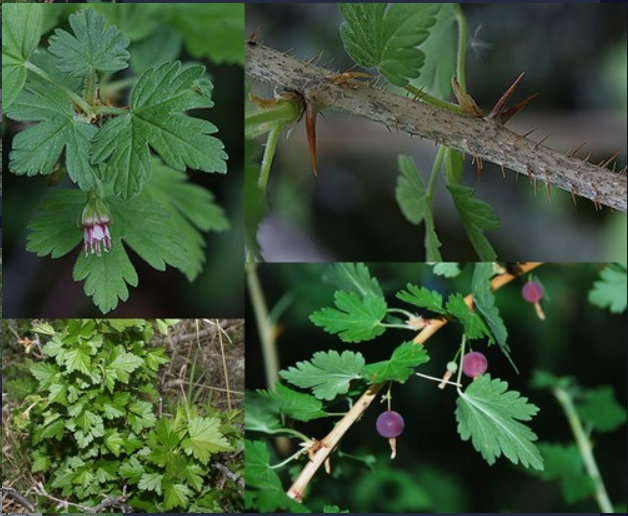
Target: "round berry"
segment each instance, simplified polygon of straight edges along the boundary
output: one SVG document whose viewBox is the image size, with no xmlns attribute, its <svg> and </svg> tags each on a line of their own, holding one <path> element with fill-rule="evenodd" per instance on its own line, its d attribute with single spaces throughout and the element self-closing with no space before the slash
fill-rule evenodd
<svg viewBox="0 0 628 516">
<path fill-rule="evenodd" d="M 405 424 L 402 416 L 395 411 L 389 410 L 379 415 L 376 423 L 376 427 L 379 434 L 385 438 L 393 438 L 398 436 L 403 432 Z"/>
<path fill-rule="evenodd" d="M 486 372 L 488 366 L 488 362 L 486 358 L 482 353 L 478 352 L 469 352 L 464 356 L 463 361 L 462 370 L 464 374 L 470 377 L 475 378 Z"/>
<path fill-rule="evenodd" d="M 524 300 L 530 303 L 537 303 L 543 298 L 544 294 L 544 289 L 542 285 L 538 282 L 534 281 L 529 281 L 523 286 L 522 291 L 522 296 Z"/>
</svg>

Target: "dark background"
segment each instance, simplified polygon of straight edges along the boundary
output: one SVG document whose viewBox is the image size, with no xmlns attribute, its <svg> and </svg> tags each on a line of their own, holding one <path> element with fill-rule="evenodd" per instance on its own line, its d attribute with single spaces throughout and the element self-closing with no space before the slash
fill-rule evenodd
<svg viewBox="0 0 628 516">
<path fill-rule="evenodd" d="M 341 442 L 341 451 L 352 454 L 372 454 L 378 459 L 373 473 L 358 463 L 332 454 L 333 479 L 320 470 L 313 480 L 306 502 L 313 510 L 324 505 L 337 505 L 352 512 L 412 512 L 425 510 L 439 512 L 598 512 L 598 507 L 593 500 L 570 505 L 564 504 L 558 482 L 543 482 L 501 457 L 490 467 L 468 442 L 462 442 L 457 432 L 454 414 L 457 394 L 451 386 L 441 392 L 435 383 L 415 376 L 402 385 L 394 384 L 392 407 L 405 418 L 405 431 L 398 439 L 398 457 L 391 462 L 388 443 L 375 432 L 375 419 L 386 408 L 376 400 L 358 423 L 351 428 Z M 583 387 L 591 388 L 611 384 L 621 404 L 626 405 L 626 314 L 615 315 L 588 304 L 587 294 L 603 266 L 589 264 L 545 265 L 533 271 L 546 287 L 545 322 L 536 318 L 533 306 L 523 302 L 520 291 L 526 279 L 520 278 L 497 292 L 496 301 L 508 330 L 512 357 L 520 372 L 518 376 L 496 346 L 487 347 L 483 340 L 472 341 L 473 348 L 486 354 L 490 374 L 503 380 L 541 409 L 530 425 L 542 442 L 561 443 L 573 442 L 573 436 L 559 404 L 549 392 L 532 389 L 529 384 L 534 369 L 544 369 L 558 376 L 574 376 Z M 333 304 L 333 287 L 321 281 L 326 265 L 268 264 L 259 266 L 259 273 L 269 310 L 277 316 L 277 346 L 282 370 L 310 358 L 317 351 L 349 349 L 364 354 L 367 363 L 388 359 L 394 348 L 414 334 L 401 330 L 388 330 L 381 338 L 356 344 L 346 344 L 312 324 L 308 318 L 314 311 Z M 409 282 L 442 292 L 444 298 L 451 292 L 470 293 L 472 268 L 468 267 L 455 281 L 435 277 L 427 265 L 400 263 L 396 264 L 368 264 L 372 274 L 380 280 L 390 306 L 412 310 L 411 306 L 394 299 L 394 294 Z M 626 426 L 611 434 L 593 434 L 594 453 L 612 502 L 624 505 L 626 498 Z M 422 373 L 441 377 L 460 344 L 460 325 L 448 324 L 425 344 L 431 360 L 419 368 Z M 266 388 L 258 333 L 249 298 L 247 306 L 246 388 Z M 295 428 L 311 437 L 321 439 L 332 429 L 334 417 L 308 423 L 297 423 Z M 301 467 L 282 468 L 284 485 L 289 486 L 289 474 L 296 475 Z M 297 450 L 292 447 L 270 459 L 274 465 Z M 335 404 L 330 412 L 346 412 L 346 405 Z M 427 495 L 434 500 L 434 505 L 420 505 Z M 353 400 L 363 392 L 357 387 Z"/>
<path fill-rule="evenodd" d="M 583 158 L 591 151 L 591 161 L 597 163 L 619 151 L 618 168 L 626 165 L 626 5 L 522 3 L 479 3 L 462 5 L 468 20 L 467 87 L 482 109 L 489 110 L 522 71 L 527 73 L 510 102 L 514 103 L 537 91 L 540 96 L 507 125 L 520 134 L 539 128 L 530 138 L 537 141 L 549 135 L 546 145 L 563 152 L 587 141 L 579 156 Z M 302 123 L 295 127 L 289 138 L 281 137 L 269 184 L 269 202 L 272 214 L 262 226 L 260 237 L 266 261 L 407 260 L 423 260 L 423 228 L 413 226 L 404 219 L 393 197 L 397 172 L 396 157 L 398 153 L 412 154 L 426 182 L 435 156 L 434 143 L 411 140 L 407 134 L 390 134 L 384 127 L 327 110 L 318 122 L 319 178 L 313 177 Z M 553 188 L 553 204 L 548 204 L 544 187 L 536 195 L 526 181 L 509 172 L 503 181 L 499 167 L 486 163 L 480 184 L 476 183 L 476 169 L 467 162 L 463 183 L 476 189 L 477 197 L 490 203 L 502 220 L 502 230 L 488 234 L 502 260 L 587 261 L 623 260 L 626 256 L 626 216 L 606 210 L 596 213 L 591 203 L 582 199 L 574 208 L 569 194 Z M 341 16 L 335 4 L 283 4 L 247 4 L 247 35 L 259 28 L 257 41 L 305 60 L 324 52 L 319 64 L 342 73 L 354 66 L 342 46 L 339 30 Z M 445 259 L 476 260 L 441 178 L 435 197 L 435 221 Z M 273 97 L 271 90 L 254 83 L 253 92 L 265 98 Z"/>
</svg>

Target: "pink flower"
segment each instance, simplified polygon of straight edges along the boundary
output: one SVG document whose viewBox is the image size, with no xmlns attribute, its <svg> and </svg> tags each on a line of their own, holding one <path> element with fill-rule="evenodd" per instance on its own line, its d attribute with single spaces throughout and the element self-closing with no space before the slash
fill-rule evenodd
<svg viewBox="0 0 628 516">
<path fill-rule="evenodd" d="M 100 257 L 102 251 L 108 252 L 111 248 L 112 244 L 109 226 L 112 222 L 110 211 L 106 202 L 102 198 L 95 197 L 89 199 L 83 210 L 81 221 L 84 232 L 84 251 L 86 256 L 96 253 Z"/>
<path fill-rule="evenodd" d="M 101 256 L 101 248 L 107 253 L 111 248 L 111 239 L 107 221 L 107 223 L 97 223 L 93 225 L 84 225 L 84 247 L 85 255 L 88 256 L 88 248 L 93 255 L 95 253 L 99 256 Z"/>
</svg>

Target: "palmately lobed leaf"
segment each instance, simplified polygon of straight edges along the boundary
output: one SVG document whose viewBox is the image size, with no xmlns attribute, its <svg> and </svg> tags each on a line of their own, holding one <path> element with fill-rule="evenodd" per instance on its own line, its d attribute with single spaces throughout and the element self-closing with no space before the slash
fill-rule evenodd
<svg viewBox="0 0 628 516">
<path fill-rule="evenodd" d="M 590 303 L 601 308 L 608 308 L 613 313 L 617 314 L 625 312 L 627 307 L 627 271 L 626 264 L 621 264 L 609 264 L 601 271 L 599 280 L 595 282 L 588 295 L 588 299 Z"/>
<path fill-rule="evenodd" d="M 94 187 L 98 172 L 90 161 L 91 140 L 99 130 L 94 126 L 80 119 L 75 115 L 72 102 L 62 90 L 54 86 L 35 80 L 28 84 L 5 114 L 13 120 L 24 122 L 39 122 L 19 132 L 14 138 L 12 150 L 9 154 L 11 171 L 17 175 L 33 176 L 38 174 L 47 175 L 53 171 L 61 155 L 65 150 L 65 164 L 68 175 L 81 189 L 86 190 Z"/>
<path fill-rule="evenodd" d="M 338 291 L 334 295 L 334 300 L 337 308 L 331 308 L 327 307 L 315 312 L 310 316 L 310 320 L 316 325 L 323 328 L 330 333 L 337 333 L 344 342 L 359 342 L 372 339 L 384 333 L 386 328 L 380 323 L 386 315 L 387 305 L 383 297 L 369 295 L 362 297 L 354 292 Z"/>
<path fill-rule="evenodd" d="M 360 379 L 360 374 L 365 363 L 364 358 L 361 354 L 349 351 L 345 351 L 341 354 L 336 351 L 332 350 L 327 352 L 316 352 L 310 361 L 298 362 L 295 367 L 290 367 L 286 370 L 280 371 L 280 376 L 285 380 L 301 388 L 311 388 L 315 396 L 319 399 L 332 401 L 337 395 L 348 393 L 351 380 Z"/>
<path fill-rule="evenodd" d="M 362 369 L 362 377 L 371 383 L 377 383 L 385 381 L 395 381 L 403 383 L 413 374 L 415 368 L 420 365 L 429 361 L 429 357 L 423 345 L 418 344 L 411 341 L 400 344 L 394 351 L 389 360 L 367 365 Z"/>
<path fill-rule="evenodd" d="M 322 401 L 309 394 L 302 393 L 292 389 L 276 381 L 275 387 L 275 391 L 258 390 L 256 394 L 270 401 L 272 409 L 277 413 L 296 420 L 306 422 L 311 420 L 330 416 L 323 409 Z"/>
<path fill-rule="evenodd" d="M 85 9 L 69 15 L 69 23 L 73 30 L 74 36 L 62 29 L 56 29 L 50 40 L 49 52 L 58 58 L 58 67 L 61 72 L 67 73 L 74 77 L 85 77 L 93 70 L 105 73 L 114 73 L 127 67 L 130 53 L 126 50 L 130 42 L 128 38 L 117 28 L 112 26 L 106 27 L 106 18 L 92 9 Z"/>
<path fill-rule="evenodd" d="M 92 148 L 92 163 L 107 162 L 109 178 L 117 195 L 127 200 L 139 194 L 144 183 L 152 177 L 150 147 L 154 149 L 167 165 L 177 170 L 184 170 L 188 167 L 207 172 L 225 173 L 227 156 L 221 141 L 211 135 L 218 131 L 210 122 L 182 114 L 186 110 L 211 107 L 211 83 L 204 77 L 205 69 L 201 66 L 182 66 L 180 62 L 162 64 L 157 68 L 150 69 L 141 76 L 131 94 L 131 110 L 129 114 L 119 116 L 106 122 L 95 138 Z"/>
<path fill-rule="evenodd" d="M 336 263 L 329 267 L 323 275 L 323 279 L 337 288 L 341 290 L 352 291 L 362 296 L 370 295 L 382 297 L 385 296 L 377 279 L 372 276 L 367 266 L 363 263 Z"/>
<path fill-rule="evenodd" d="M 338 3 L 345 20 L 340 29 L 343 42 L 347 52 L 358 65 L 369 68 L 377 68 L 388 81 L 397 86 L 405 86 L 409 79 L 417 78 L 425 61 L 425 54 L 417 47 L 429 37 L 429 30 L 436 22 L 435 16 L 439 8 L 439 4 L 403 3 L 392 4 L 388 9 L 386 3 Z"/>
<path fill-rule="evenodd" d="M 520 421 L 530 421 L 539 409 L 516 391 L 507 391 L 508 384 L 498 379 L 492 379 L 488 373 L 480 376 L 469 385 L 464 392 L 459 391 L 460 396 L 457 401 L 456 418 L 458 425 L 458 432 L 464 441 L 471 439 L 474 448 L 492 465 L 502 454 L 515 464 L 521 462 L 522 466 L 543 470 L 543 461 L 538 449 L 534 443 L 538 438 L 531 429 Z"/>
<path fill-rule="evenodd" d="M 229 451 L 233 449 L 220 430 L 220 420 L 216 418 L 208 418 L 196 417 L 189 420 L 188 437 L 182 441 L 182 447 L 188 455 L 192 455 L 205 465 L 208 463 L 211 455 L 220 452 Z"/>
<path fill-rule="evenodd" d="M 42 30 L 43 6 L 38 4 L 20 5 L 6 4 L 2 18 L 2 68 L 3 108 L 7 109 L 14 101 L 24 86 L 26 81 L 27 73 L 25 65 L 38 45 Z"/>
</svg>

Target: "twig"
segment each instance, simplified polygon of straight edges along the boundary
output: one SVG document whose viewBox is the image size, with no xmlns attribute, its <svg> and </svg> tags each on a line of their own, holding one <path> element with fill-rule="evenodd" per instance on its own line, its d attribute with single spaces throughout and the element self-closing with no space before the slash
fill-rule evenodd
<svg viewBox="0 0 628 516">
<path fill-rule="evenodd" d="M 352 425 L 357 422 L 375 399 L 387 382 L 371 385 L 367 390 L 330 432 L 320 443 L 318 450 L 311 455 L 310 459 L 287 492 L 288 496 L 300 502 L 307 486 L 319 468 L 325 463 L 332 451 Z M 517 276 L 507 273 L 502 274 L 494 278 L 491 282 L 491 290 L 496 290 L 511 282 L 519 276 L 524 275 L 540 265 L 540 263 L 521 264 Z M 434 333 L 447 324 L 447 319 L 434 319 L 431 324 L 424 328 L 414 339 L 415 344 L 423 345 Z M 470 293 L 464 300 L 471 309 L 473 299 Z"/>
<path fill-rule="evenodd" d="M 14 501 L 25 508 L 30 512 L 35 511 L 35 506 L 23 495 L 13 488 L 8 486 L 2 485 L 1 489 L 3 496 L 6 495 Z"/>
<path fill-rule="evenodd" d="M 131 512 L 131 507 L 126 504 L 125 501 L 131 495 L 126 493 L 126 486 L 124 486 L 122 496 L 107 497 L 100 503 L 94 507 L 90 507 L 70 502 L 55 497 L 47 493 L 42 483 L 40 481 L 35 488 L 35 492 L 39 495 L 44 497 L 58 504 L 58 506 L 66 509 L 70 506 L 80 509 L 86 513 L 100 513 L 104 508 L 115 507 L 122 509 L 123 513 Z"/>
<path fill-rule="evenodd" d="M 233 472 L 226 466 L 217 462 L 212 464 L 213 468 L 217 470 L 226 477 L 234 482 L 240 489 L 244 490 L 245 486 L 244 481 L 241 476 Z"/>
<path fill-rule="evenodd" d="M 533 176 L 544 182 L 548 180 L 554 186 L 569 192 L 576 191 L 580 196 L 623 212 L 627 212 L 627 180 L 625 176 L 586 162 L 581 164 L 575 156 L 564 155 L 514 133 L 495 120 L 462 116 L 357 82 L 350 87 L 333 81 L 334 74 L 327 70 L 299 60 L 275 50 L 259 44 L 254 45 L 248 44 L 246 72 L 252 78 L 299 93 L 309 103 L 313 103 L 319 111 L 328 108 L 354 115 L 428 139 L 496 164 L 504 166 L 520 174 L 527 174 L 528 166 Z M 599 193 L 598 199 L 594 185 Z"/>
</svg>

